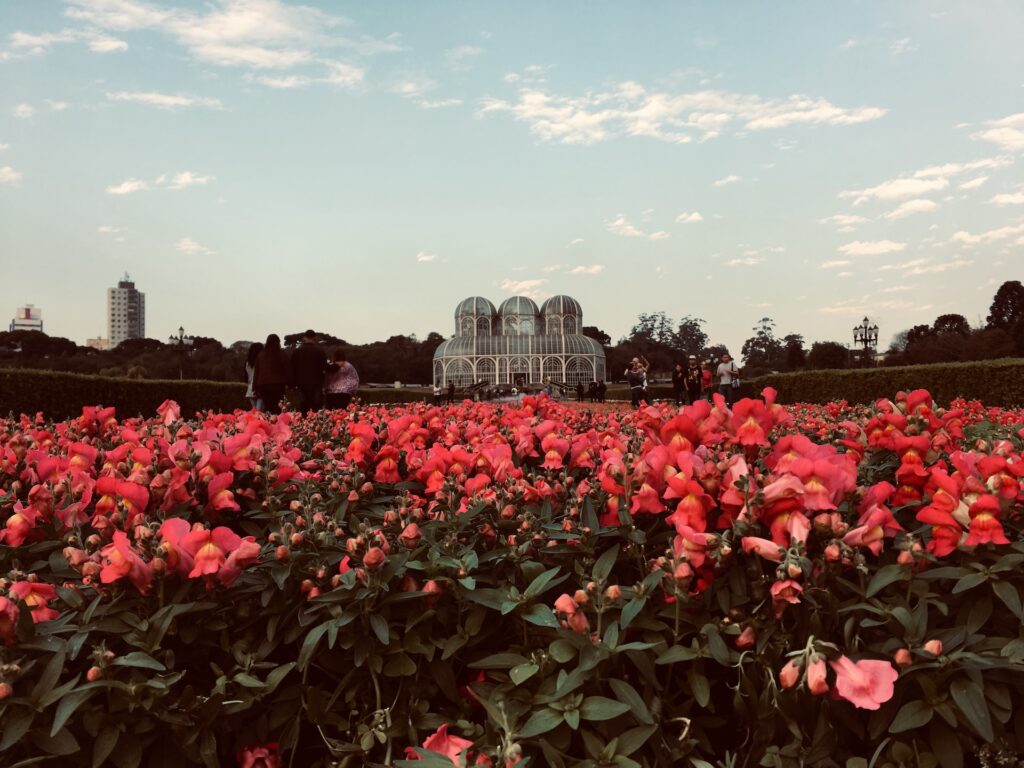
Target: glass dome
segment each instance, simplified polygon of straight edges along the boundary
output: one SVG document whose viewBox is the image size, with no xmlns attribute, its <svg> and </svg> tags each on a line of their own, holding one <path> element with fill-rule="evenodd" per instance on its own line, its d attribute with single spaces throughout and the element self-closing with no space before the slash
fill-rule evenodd
<svg viewBox="0 0 1024 768">
<path fill-rule="evenodd" d="M 483 316 L 492 316 L 497 313 L 493 304 L 487 299 L 483 297 L 475 296 L 463 300 L 457 307 L 455 311 L 455 316 L 458 317 L 465 315 Z"/>
<path fill-rule="evenodd" d="M 574 298 L 564 295 L 557 295 L 546 300 L 541 307 L 541 313 L 545 315 L 551 314 L 582 316 L 582 310 L 580 305 Z"/>
<path fill-rule="evenodd" d="M 522 296 L 515 296 L 505 300 L 500 306 L 499 313 L 501 320 L 501 327 L 500 331 L 502 335 L 532 335 L 544 330 L 538 328 L 539 309 L 534 301 L 528 297 Z"/>
</svg>

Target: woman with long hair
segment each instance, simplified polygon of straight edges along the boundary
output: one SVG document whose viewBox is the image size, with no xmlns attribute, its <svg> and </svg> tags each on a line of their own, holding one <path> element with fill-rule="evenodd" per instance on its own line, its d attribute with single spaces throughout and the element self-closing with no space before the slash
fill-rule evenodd
<svg viewBox="0 0 1024 768">
<path fill-rule="evenodd" d="M 261 403 L 254 390 L 254 377 L 256 369 L 256 360 L 259 354 L 264 348 L 264 344 L 256 342 L 248 347 L 246 359 L 245 368 L 248 386 L 247 387 L 246 397 L 250 403 L 251 407 L 258 410 L 262 410 Z"/>
</svg>

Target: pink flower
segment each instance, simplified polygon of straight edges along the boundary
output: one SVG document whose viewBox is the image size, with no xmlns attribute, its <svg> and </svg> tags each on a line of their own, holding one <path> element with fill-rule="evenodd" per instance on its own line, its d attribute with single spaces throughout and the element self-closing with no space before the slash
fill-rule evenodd
<svg viewBox="0 0 1024 768">
<path fill-rule="evenodd" d="M 56 589 L 52 584 L 24 581 L 19 581 L 10 586 L 9 593 L 21 599 L 26 605 L 30 606 L 34 623 L 52 620 L 57 618 L 61 615 L 55 610 L 49 607 L 49 602 L 57 599 Z"/>
<path fill-rule="evenodd" d="M 787 604 L 799 604 L 803 588 L 799 583 L 791 579 L 774 582 L 770 590 L 772 598 L 774 611 L 777 618 L 781 616 Z"/>
<path fill-rule="evenodd" d="M 277 753 L 278 743 L 268 743 L 260 745 L 251 745 L 244 748 L 237 753 L 237 758 L 240 768 L 280 768 L 281 760 Z"/>
<path fill-rule="evenodd" d="M 829 687 L 826 678 L 826 669 L 825 660 L 820 657 L 816 657 L 809 663 L 806 674 L 806 681 L 808 690 L 814 695 L 823 695 L 829 691 Z"/>
<path fill-rule="evenodd" d="M 888 661 L 874 660 L 862 660 L 855 663 L 845 655 L 830 663 L 837 676 L 835 689 L 839 697 L 848 701 L 858 708 L 872 710 L 876 710 L 893 696 L 895 681 L 900 674 Z"/>
<path fill-rule="evenodd" d="M 773 541 L 762 538 L 748 536 L 742 538 L 741 543 L 744 554 L 754 553 L 768 560 L 776 563 L 781 562 L 783 552 L 783 548 Z"/>
<path fill-rule="evenodd" d="M 440 754 L 448 758 L 456 766 L 461 766 L 460 756 L 472 746 L 472 741 L 448 734 L 448 724 L 444 724 L 437 731 L 426 738 L 422 745 L 424 749 Z M 419 760 L 423 759 L 411 748 L 406 748 L 406 758 L 413 760 Z"/>
<path fill-rule="evenodd" d="M 133 549 L 126 533 L 117 530 L 113 535 L 113 542 L 102 549 L 100 554 L 104 560 L 104 564 L 100 574 L 101 583 L 107 584 L 115 582 L 125 577 L 129 579 L 141 594 L 147 594 L 153 577 L 151 566 L 142 560 L 138 553 Z"/>
</svg>

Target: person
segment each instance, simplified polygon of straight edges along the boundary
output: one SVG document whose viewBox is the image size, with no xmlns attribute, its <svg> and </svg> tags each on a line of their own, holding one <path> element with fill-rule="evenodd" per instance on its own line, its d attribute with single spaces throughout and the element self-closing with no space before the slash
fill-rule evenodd
<svg viewBox="0 0 1024 768">
<path fill-rule="evenodd" d="M 584 401 L 585 388 L 582 382 L 578 382 L 576 387 L 577 399 L 579 403 L 583 403 Z"/>
<path fill-rule="evenodd" d="M 606 401 L 607 387 L 606 381 L 602 380 L 598 382 L 598 401 L 603 404 Z"/>
<path fill-rule="evenodd" d="M 598 403 L 598 386 L 597 381 L 591 381 L 588 387 L 588 395 L 590 403 Z"/>
<path fill-rule="evenodd" d="M 647 378 L 646 374 L 649 366 L 644 358 L 640 357 L 633 357 L 629 366 L 624 373 L 631 390 L 631 403 L 634 408 L 639 408 L 641 402 L 645 400 L 647 387 Z"/>
<path fill-rule="evenodd" d="M 672 384 L 675 401 L 677 407 L 682 405 L 684 393 L 686 390 L 686 378 L 687 374 L 682 364 L 676 364 L 672 373 Z"/>
<path fill-rule="evenodd" d="M 258 410 L 262 410 L 261 403 L 254 390 L 254 378 L 256 366 L 256 359 L 259 354 L 264 348 L 263 343 L 255 342 L 248 347 L 245 367 L 248 386 L 247 387 L 246 396 L 252 408 Z"/>
<path fill-rule="evenodd" d="M 448 404 L 450 405 L 454 403 L 456 389 L 454 381 L 450 381 L 448 385 L 447 392 Z"/>
<path fill-rule="evenodd" d="M 433 388 L 433 404 L 438 405 L 442 402 L 442 391 L 439 385 L 435 384 Z"/>
<path fill-rule="evenodd" d="M 293 353 L 291 359 L 291 378 L 294 385 L 298 388 L 300 397 L 300 411 L 304 413 L 313 410 L 318 410 L 322 407 L 323 397 L 324 376 L 327 371 L 327 358 L 323 349 L 317 343 L 314 330 L 308 330 L 303 334 L 300 346 Z"/>
<path fill-rule="evenodd" d="M 717 372 L 719 379 L 719 391 L 723 396 L 730 407 L 733 403 L 735 396 L 736 387 L 734 387 L 734 381 L 738 382 L 740 372 L 728 352 L 722 354 L 721 358 L 721 362 L 718 367 Z"/>
<path fill-rule="evenodd" d="M 358 373 L 353 365 L 347 361 L 346 355 L 342 349 L 336 349 L 332 356 L 332 363 L 327 366 L 327 373 L 324 380 L 325 402 L 328 409 L 347 409 L 353 398 L 358 393 L 359 379 Z"/>
<path fill-rule="evenodd" d="M 281 411 L 280 405 L 290 381 L 290 367 L 288 357 L 282 348 L 279 335 L 270 333 L 263 348 L 256 357 L 254 375 L 254 391 L 261 402 L 264 412 L 278 415 Z"/>
<path fill-rule="evenodd" d="M 688 356 L 688 363 L 685 374 L 685 384 L 688 404 L 693 405 L 700 398 L 702 390 L 702 372 L 699 366 L 695 355 Z"/>
<path fill-rule="evenodd" d="M 713 376 L 709 361 L 703 361 L 701 364 L 701 394 L 704 399 L 711 403 L 713 390 Z"/>
</svg>

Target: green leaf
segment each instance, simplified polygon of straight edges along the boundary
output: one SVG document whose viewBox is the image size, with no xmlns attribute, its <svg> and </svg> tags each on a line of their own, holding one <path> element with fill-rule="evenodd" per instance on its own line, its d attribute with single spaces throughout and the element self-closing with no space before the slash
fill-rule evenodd
<svg viewBox="0 0 1024 768">
<path fill-rule="evenodd" d="M 950 692 L 954 701 L 967 720 L 986 743 L 994 742 L 994 734 L 987 703 L 981 687 L 970 679 L 963 677 L 958 677 L 951 683 Z"/>
<path fill-rule="evenodd" d="M 383 669 L 384 675 L 390 677 L 403 677 L 415 675 L 417 668 L 416 664 L 407 653 L 401 652 L 390 656 Z"/>
<path fill-rule="evenodd" d="M 871 597 L 879 592 L 887 586 L 897 581 L 902 580 L 909 575 L 909 570 L 903 566 L 898 564 L 890 564 L 879 569 L 872 578 L 865 593 L 865 597 Z"/>
<path fill-rule="evenodd" d="M 637 720 L 645 725 L 651 725 L 655 722 L 646 704 L 641 696 L 632 685 L 625 681 L 615 678 L 607 680 L 619 701 L 628 705 L 631 712 Z"/>
<path fill-rule="evenodd" d="M 606 582 L 619 556 L 620 548 L 617 544 L 606 551 L 597 559 L 592 570 L 592 579 L 602 585 Z"/>
<path fill-rule="evenodd" d="M 73 691 L 62 698 L 56 709 L 52 726 L 50 732 L 51 737 L 55 736 L 71 716 L 78 708 L 82 704 L 96 692 L 96 687 Z"/>
<path fill-rule="evenodd" d="M 522 665 L 530 662 L 527 658 L 519 654 L 513 653 L 498 653 L 467 664 L 470 668 L 481 669 L 508 669 L 512 667 Z"/>
<path fill-rule="evenodd" d="M 609 720 L 630 711 L 630 706 L 622 702 L 602 696 L 589 696 L 584 699 L 580 709 L 580 715 L 584 720 L 597 721 Z"/>
<path fill-rule="evenodd" d="M 574 731 L 579 729 L 580 717 L 580 711 L 576 709 L 565 710 L 563 714 L 566 723 Z"/>
<path fill-rule="evenodd" d="M 576 650 L 572 644 L 565 640 L 561 639 L 557 639 L 550 644 L 549 649 L 549 655 L 556 661 L 563 664 L 569 662 L 576 654 Z"/>
<path fill-rule="evenodd" d="M 933 720 L 929 730 L 930 736 L 929 743 L 942 768 L 963 768 L 963 749 L 955 729 L 951 728 L 940 720 Z"/>
<path fill-rule="evenodd" d="M 531 738 L 548 732 L 552 730 L 562 723 L 564 719 L 562 713 L 546 707 L 540 710 L 535 711 L 517 735 L 520 738 Z"/>
<path fill-rule="evenodd" d="M 1017 588 L 1011 583 L 1004 581 L 993 581 L 992 588 L 997 596 L 1018 619 L 1022 619 L 1022 604 L 1020 594 Z"/>
<path fill-rule="evenodd" d="M 702 707 L 707 707 L 710 700 L 710 685 L 708 679 L 694 667 L 689 668 L 688 675 L 688 679 L 695 701 Z"/>
<path fill-rule="evenodd" d="M 246 688 L 260 689 L 265 686 L 264 682 L 249 674 L 240 672 L 234 675 L 233 681 Z"/>
<path fill-rule="evenodd" d="M 4 726 L 3 737 L 0 741 L 0 753 L 4 752 L 21 740 L 30 727 L 33 721 L 34 713 L 30 708 L 19 708 L 4 710 Z"/>
<path fill-rule="evenodd" d="M 690 661 L 699 657 L 699 652 L 690 647 L 676 645 L 669 648 L 656 659 L 655 664 L 671 664 L 686 661 Z"/>
<path fill-rule="evenodd" d="M 325 622 L 315 627 L 309 631 L 304 639 L 297 658 L 297 662 L 299 670 L 305 670 L 310 662 L 320 640 L 326 632 L 328 627 L 329 622 Z"/>
<path fill-rule="evenodd" d="M 969 590 L 983 583 L 989 579 L 988 575 L 984 573 L 974 573 L 963 577 L 957 581 L 952 590 L 952 594 L 958 594 Z"/>
<path fill-rule="evenodd" d="M 635 597 L 622 608 L 620 619 L 620 625 L 622 629 L 626 629 L 632 621 L 642 611 L 647 600 L 647 597 Z"/>
<path fill-rule="evenodd" d="M 92 768 L 99 768 L 111 753 L 117 744 L 119 736 L 119 732 L 117 728 L 109 724 L 101 730 L 94 742 L 93 753 Z"/>
<path fill-rule="evenodd" d="M 931 721 L 934 711 L 931 706 L 920 700 L 905 703 L 897 713 L 889 728 L 889 732 L 894 734 L 922 727 Z"/>
<path fill-rule="evenodd" d="M 522 618 L 529 622 L 538 626 L 552 628 L 556 629 L 560 627 L 557 618 L 552 610 L 547 604 L 535 603 L 530 608 L 530 609 L 519 614 Z"/>
<path fill-rule="evenodd" d="M 129 733 L 125 733 L 120 736 L 117 745 L 118 748 L 111 753 L 110 758 L 118 768 L 137 768 L 141 765 L 142 757 L 142 747 L 138 739 L 134 734 Z"/>
<path fill-rule="evenodd" d="M 64 669 L 66 658 L 66 651 L 62 648 L 54 654 L 48 662 L 30 694 L 30 698 L 35 704 L 39 703 L 43 696 L 55 688 L 60 676 Z"/>
<path fill-rule="evenodd" d="M 657 726 L 651 724 L 637 727 L 630 729 L 619 735 L 617 741 L 616 754 L 626 756 L 631 755 L 646 743 L 651 736 L 657 731 Z"/>
<path fill-rule="evenodd" d="M 269 673 L 266 679 L 266 693 L 272 693 L 277 687 L 296 665 L 296 662 L 289 662 L 276 668 Z"/>
<path fill-rule="evenodd" d="M 531 599 L 540 595 L 547 589 L 550 582 L 560 573 L 561 567 L 556 567 L 542 573 L 533 579 L 523 594 L 525 599 Z"/>
<path fill-rule="evenodd" d="M 603 642 L 611 649 L 615 649 L 618 644 L 619 634 L 619 627 L 617 622 L 613 621 L 609 625 L 606 630 Z"/>
<path fill-rule="evenodd" d="M 148 654 L 138 651 L 134 651 L 118 658 L 111 662 L 111 666 L 149 669 L 157 671 L 166 671 L 166 667 L 161 663 L 154 659 Z"/>
<path fill-rule="evenodd" d="M 53 737 L 41 730 L 34 730 L 31 734 L 32 742 L 40 749 L 51 755 L 67 756 L 80 750 L 80 745 L 71 732 L 66 728 L 62 728 Z"/>
<path fill-rule="evenodd" d="M 524 663 L 516 666 L 510 669 L 509 676 L 513 683 L 518 686 L 536 674 L 539 670 L 539 666 L 534 663 Z"/>
<path fill-rule="evenodd" d="M 369 619 L 371 628 L 381 644 L 385 646 L 389 645 L 390 637 L 390 632 L 388 624 L 384 617 L 377 613 L 371 613 Z"/>
</svg>

